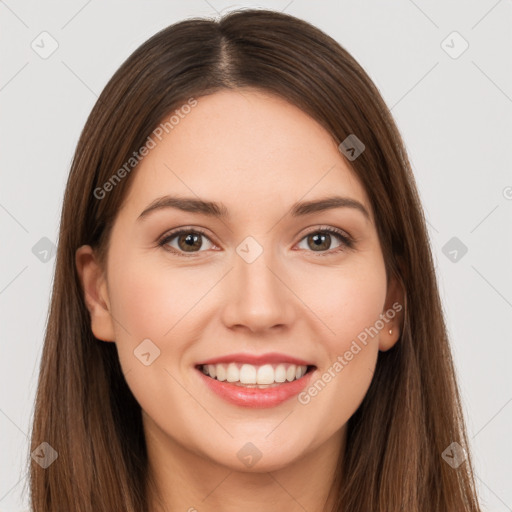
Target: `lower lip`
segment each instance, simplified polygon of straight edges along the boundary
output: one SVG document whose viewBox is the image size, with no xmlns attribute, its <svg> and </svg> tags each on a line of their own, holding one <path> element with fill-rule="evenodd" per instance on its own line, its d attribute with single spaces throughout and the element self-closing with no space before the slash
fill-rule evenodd
<svg viewBox="0 0 512 512">
<path fill-rule="evenodd" d="M 274 407 L 299 394 L 308 384 L 314 371 L 310 371 L 300 378 L 291 382 L 282 383 L 277 386 L 262 389 L 256 388 L 248 388 L 224 381 L 219 381 L 204 374 L 201 369 L 196 368 L 204 382 L 208 387 L 222 398 L 235 405 L 250 408 L 267 408 Z"/>
</svg>

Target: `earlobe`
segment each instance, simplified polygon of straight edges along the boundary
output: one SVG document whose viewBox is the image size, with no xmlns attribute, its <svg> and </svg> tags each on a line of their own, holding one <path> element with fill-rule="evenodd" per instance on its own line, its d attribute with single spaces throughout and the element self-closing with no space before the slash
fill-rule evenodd
<svg viewBox="0 0 512 512">
<path fill-rule="evenodd" d="M 397 343 L 401 336 L 404 323 L 405 309 L 404 297 L 405 295 L 403 285 L 394 275 L 390 280 L 385 306 L 382 314 L 385 320 L 383 329 L 381 330 L 379 338 L 379 350 L 384 352 L 392 348 Z"/>
<path fill-rule="evenodd" d="M 110 311 L 110 304 L 106 282 L 103 271 L 91 246 L 85 245 L 79 248 L 75 254 L 75 263 L 81 284 L 85 302 L 91 318 L 91 330 L 96 338 L 105 341 L 115 341 L 115 335 L 112 317 Z"/>
</svg>

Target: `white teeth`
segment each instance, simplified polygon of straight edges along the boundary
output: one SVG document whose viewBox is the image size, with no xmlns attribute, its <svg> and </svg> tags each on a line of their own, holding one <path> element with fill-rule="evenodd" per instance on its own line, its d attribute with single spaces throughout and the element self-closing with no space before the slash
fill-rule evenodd
<svg viewBox="0 0 512 512">
<path fill-rule="evenodd" d="M 257 376 L 257 384 L 271 384 L 275 382 L 274 375 L 274 368 L 269 364 L 258 367 Z"/>
<path fill-rule="evenodd" d="M 239 377 L 240 383 L 245 384 L 257 384 L 257 372 L 254 366 L 247 364 L 243 364 L 240 370 Z"/>
<path fill-rule="evenodd" d="M 224 366 L 222 365 L 211 365 L 214 366 L 215 367 L 216 379 L 220 381 L 225 381 L 226 379 L 226 371 Z M 210 365 L 208 365 L 208 369 L 209 367 Z"/>
<path fill-rule="evenodd" d="M 207 367 L 207 371 L 210 376 L 212 377 L 216 377 L 216 365 L 208 365 Z"/>
<path fill-rule="evenodd" d="M 275 371 L 275 382 L 281 383 L 286 381 L 286 368 L 283 364 L 279 364 L 281 365 L 278 365 Z"/>
<path fill-rule="evenodd" d="M 292 364 L 282 363 L 276 365 L 266 364 L 259 366 L 248 364 L 234 363 L 224 364 L 215 364 L 203 365 L 202 370 L 205 374 L 220 381 L 226 381 L 232 383 L 238 383 L 242 385 L 259 385 L 263 386 L 293 381 L 302 377 L 307 372 L 307 366 L 301 366 Z"/>
<path fill-rule="evenodd" d="M 240 372 L 238 368 L 235 363 L 230 363 L 227 368 L 226 375 L 226 380 L 229 382 L 235 382 L 239 381 L 239 378 Z"/>
</svg>

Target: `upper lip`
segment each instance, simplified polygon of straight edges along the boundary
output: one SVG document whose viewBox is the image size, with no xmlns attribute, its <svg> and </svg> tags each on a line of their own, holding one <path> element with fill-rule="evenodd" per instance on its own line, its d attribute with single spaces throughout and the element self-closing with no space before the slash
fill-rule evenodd
<svg viewBox="0 0 512 512">
<path fill-rule="evenodd" d="M 204 360 L 196 364 L 199 366 L 211 364 L 228 363 L 235 362 L 251 364 L 257 366 L 265 364 L 280 363 L 286 363 L 304 366 L 313 366 L 313 364 L 304 360 L 284 354 L 278 353 L 270 353 L 255 355 L 256 354 L 240 353 L 236 353 Z"/>
</svg>

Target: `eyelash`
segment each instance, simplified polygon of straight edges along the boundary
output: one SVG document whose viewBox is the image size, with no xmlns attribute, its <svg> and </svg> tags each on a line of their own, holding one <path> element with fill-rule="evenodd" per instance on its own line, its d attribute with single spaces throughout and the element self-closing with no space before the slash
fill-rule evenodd
<svg viewBox="0 0 512 512">
<path fill-rule="evenodd" d="M 335 228 L 327 227 L 325 228 L 317 228 L 305 234 L 299 242 L 311 234 L 326 233 L 335 235 L 341 240 L 341 245 L 337 248 L 326 251 L 322 251 L 315 255 L 320 256 L 328 256 L 354 247 L 354 240 L 342 231 Z M 188 254 L 178 251 L 173 248 L 165 248 L 166 244 L 170 242 L 174 238 L 182 234 L 191 234 L 189 233 L 199 234 L 210 240 L 208 236 L 203 230 L 196 228 L 179 228 L 176 230 L 165 234 L 158 243 L 159 246 L 179 256 L 187 257 L 196 257 L 198 253 L 192 253 Z M 310 253 L 315 251 L 306 251 Z"/>
</svg>

